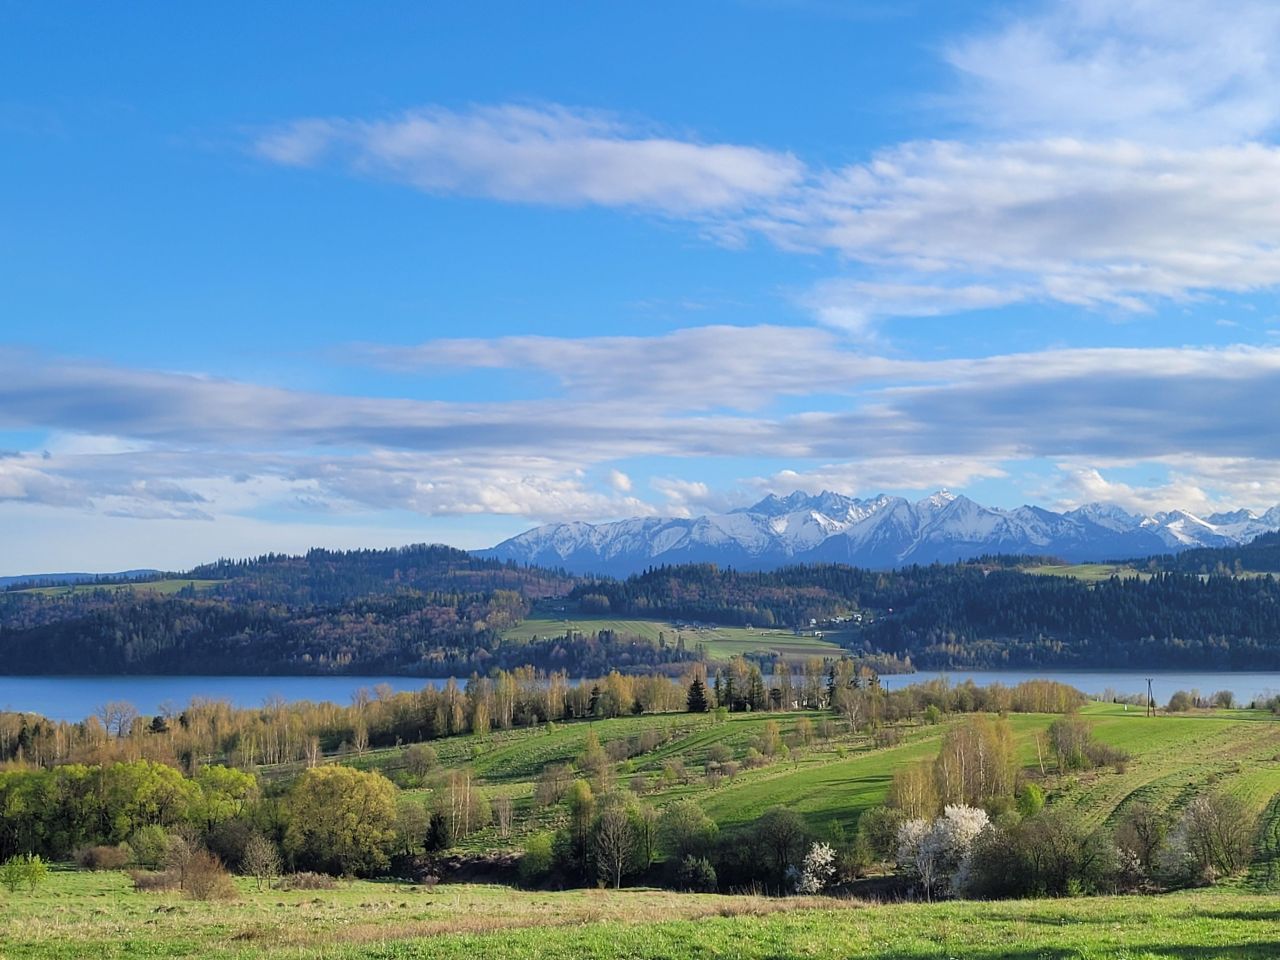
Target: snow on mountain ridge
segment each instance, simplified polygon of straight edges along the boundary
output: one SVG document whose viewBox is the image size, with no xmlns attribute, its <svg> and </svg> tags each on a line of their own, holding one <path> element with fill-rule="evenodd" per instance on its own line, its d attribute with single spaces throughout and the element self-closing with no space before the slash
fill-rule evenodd
<svg viewBox="0 0 1280 960">
<path fill-rule="evenodd" d="M 797 491 L 783 498 L 770 494 L 754 504 L 725 513 L 689 518 L 639 518 L 596 524 L 579 521 L 544 525 L 510 539 L 481 554 L 523 562 L 562 566 L 572 571 L 626 575 L 657 563 L 712 562 L 744 569 L 766 569 L 794 562 L 838 561 L 879 568 L 963 559 L 986 553 L 1027 553 L 1058 556 L 1071 561 L 1097 560 L 1246 542 L 1258 534 L 1280 528 L 1280 504 L 1260 516 L 1248 511 L 1220 512 L 1204 518 L 1179 510 L 1139 517 L 1113 504 L 1092 503 L 1061 513 L 1030 505 L 1009 509 L 984 506 L 967 497 L 943 490 L 914 502 L 884 494 L 864 500 L 828 491 L 813 495 Z"/>
</svg>

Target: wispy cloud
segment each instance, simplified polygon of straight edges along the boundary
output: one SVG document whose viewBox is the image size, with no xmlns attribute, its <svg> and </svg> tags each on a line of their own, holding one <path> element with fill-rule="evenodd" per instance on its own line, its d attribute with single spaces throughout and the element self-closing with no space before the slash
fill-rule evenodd
<svg viewBox="0 0 1280 960">
<path fill-rule="evenodd" d="M 805 164 L 786 153 L 753 147 L 638 135 L 612 120 L 563 108 L 498 106 L 460 113 L 433 108 L 388 121 L 302 120 L 259 138 L 255 149 L 273 162 L 297 165 L 332 163 L 361 174 L 386 176 L 431 193 L 456 193 L 524 203 L 632 207 L 691 220 L 705 233 L 733 241 L 759 235 L 796 254 L 833 252 L 860 266 L 858 276 L 821 281 L 799 301 L 823 322 L 864 333 L 882 318 L 943 315 L 1038 300 L 1142 313 L 1159 303 L 1224 291 L 1268 290 L 1280 282 L 1280 204 L 1273 186 L 1280 177 L 1280 149 L 1259 143 L 1193 147 L 1079 138 L 916 142 L 885 148 L 866 162 L 829 170 Z"/>
<path fill-rule="evenodd" d="M 735 209 L 791 189 L 804 172 L 801 164 L 787 153 L 739 145 L 695 142 L 641 131 L 610 115 L 558 106 L 496 105 L 459 112 L 433 106 L 385 120 L 335 119 L 301 119 L 259 137 L 254 149 L 267 160 L 292 167 L 333 163 L 359 174 L 394 179 L 429 193 L 484 197 L 521 203 L 637 207 L 670 214 L 691 215 Z"/>
<path fill-rule="evenodd" d="M 963 92 L 949 101 L 979 125 L 1019 136 L 1062 135 L 1168 143 L 1214 145 L 1258 138 L 1272 132 L 1280 115 L 1280 8 L 1266 0 L 1239 0 L 1228 7 L 1206 0 L 1062 0 L 1011 16 L 996 28 L 954 42 L 945 57 L 963 78 Z"/>
<path fill-rule="evenodd" d="M 462 403 L 298 392 L 259 384 L 0 354 L 0 427 L 53 430 L 79 439 L 0 460 L 0 498 L 138 516 L 206 518 L 268 507 L 341 513 L 398 510 L 433 516 L 505 515 L 549 519 L 638 515 L 727 504 L 726 489 L 697 476 L 701 459 L 763 458 L 789 466 L 767 477 L 741 477 L 740 490 L 835 487 L 852 491 L 964 484 L 1008 474 L 1021 462 L 1049 460 L 1092 467 L 1145 461 L 1173 464 L 1207 491 L 1229 490 L 1243 505 L 1264 506 L 1275 486 L 1248 480 L 1280 475 L 1280 425 L 1261 397 L 1280 396 L 1280 348 L 1064 350 L 940 361 L 897 361 L 841 347 L 813 353 L 826 331 L 801 330 L 790 340 L 778 330 L 717 328 L 714 335 L 724 356 L 735 356 L 741 409 L 704 409 L 691 390 L 677 394 L 688 402 L 651 405 L 630 384 L 701 381 L 708 358 L 694 349 L 680 355 L 643 341 L 681 338 L 608 338 L 582 345 L 593 363 L 625 367 L 628 375 L 581 391 L 571 378 L 555 394 L 535 402 Z M 688 462 L 691 473 L 669 469 L 647 482 L 661 499 L 648 502 L 620 463 L 646 457 Z M 780 395 L 825 397 L 822 408 L 795 413 L 767 401 Z M 552 365 L 572 343 L 552 343 L 524 361 Z M 449 341 L 453 363 L 467 354 L 467 342 Z M 493 363 L 491 355 L 475 354 L 472 363 Z M 499 343 L 498 359 L 515 356 Z"/>
</svg>

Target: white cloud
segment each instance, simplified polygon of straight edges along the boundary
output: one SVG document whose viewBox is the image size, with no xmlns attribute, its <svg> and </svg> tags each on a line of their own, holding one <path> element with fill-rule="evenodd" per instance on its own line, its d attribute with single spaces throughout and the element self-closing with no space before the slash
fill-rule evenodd
<svg viewBox="0 0 1280 960">
<path fill-rule="evenodd" d="M 594 364 L 625 363 L 629 374 L 585 391 L 566 379 L 562 396 L 521 403 L 462 403 L 304 393 L 244 382 L 0 355 L 0 426 L 60 431 L 42 451 L 0 458 L 0 499 L 136 517 L 205 519 L 252 512 L 302 517 L 356 517 L 389 510 L 424 516 L 516 516 L 539 520 L 701 512 L 737 505 L 740 491 L 835 488 L 846 492 L 961 486 L 1014 471 L 1021 462 L 1047 459 L 1102 470 L 1110 463 L 1164 463 L 1188 484 L 1158 496 L 1266 508 L 1280 489 L 1280 427 L 1265 397 L 1280 395 L 1280 348 L 1069 350 L 928 362 L 890 360 L 843 348 L 811 352 L 830 332 L 781 336 L 778 330 L 716 328 L 714 338 L 726 356 L 754 351 L 757 356 L 731 367 L 739 396 L 822 395 L 824 408 L 795 413 L 760 402 L 745 413 L 701 410 L 696 391 L 683 393 L 687 404 L 651 405 L 631 388 L 660 366 L 664 383 L 701 383 L 708 355 L 692 348 L 682 357 L 667 348 L 680 337 L 602 338 L 583 347 Z M 786 469 L 719 488 L 697 477 L 702 459 L 782 461 Z M 659 503 L 635 494 L 635 480 L 617 465 L 645 458 L 684 459 L 691 467 L 645 478 Z M 551 364 L 575 346 L 546 339 L 533 362 Z M 475 353 L 476 363 L 512 362 L 512 344 L 500 343 L 494 354 Z M 456 360 L 470 350 L 465 341 L 450 341 Z"/>
<path fill-rule="evenodd" d="M 497 105 L 456 112 L 433 106 L 387 120 L 313 119 L 297 121 L 258 138 L 256 152 L 274 163 L 306 167 L 333 160 L 360 174 L 389 177 L 429 193 L 476 196 L 524 203 L 634 207 L 685 215 L 732 209 L 787 190 L 800 178 L 804 167 L 789 154 L 740 145 L 699 143 L 641 132 L 609 115 L 554 106 Z"/>
<path fill-rule="evenodd" d="M 979 285 L 938 286 L 921 283 L 887 283 L 834 279 L 819 282 L 800 300 L 822 323 L 860 335 L 869 334 L 875 322 L 888 317 L 920 317 L 959 313 L 1007 305 L 1026 298 L 1026 291 L 1015 287 L 1003 288 Z"/>
<path fill-rule="evenodd" d="M 1038 301 L 1141 312 L 1163 302 L 1227 291 L 1270 290 L 1280 281 L 1280 148 L 1262 143 L 1141 139 L 1141 128 L 1118 123 L 1115 130 L 1077 130 L 1069 123 L 1049 137 L 1024 124 L 1003 140 L 912 142 L 884 148 L 864 162 L 826 170 L 779 151 L 645 134 L 610 117 L 554 105 L 536 108 L 505 105 L 458 112 L 432 107 L 392 120 L 307 120 L 295 122 L 259 139 L 258 154 L 276 163 L 309 166 L 330 163 L 357 174 L 387 177 L 431 193 L 480 196 L 509 202 L 630 207 L 687 219 L 703 234 L 733 245 L 759 235 L 794 255 L 836 254 L 857 266 L 856 275 L 820 282 L 800 301 L 825 323 L 864 334 L 882 318 L 932 316 Z M 1277 65 L 1261 40 L 1246 47 L 1260 62 L 1229 82 L 1206 79 L 1174 57 L 1168 70 L 1189 86 L 1206 85 L 1215 109 L 1232 113 L 1216 94 L 1235 83 L 1268 102 L 1280 99 L 1280 83 L 1261 83 Z M 1113 18 L 1138 21 L 1090 3 L 1076 3 L 1070 15 L 1094 25 L 1071 41 L 1108 61 L 1122 56 L 1099 38 Z M 1023 25 L 953 50 L 957 63 L 975 64 L 1033 28 Z M 1182 31 L 1187 51 L 1200 41 L 1194 31 L 1208 8 L 1194 5 L 1177 11 L 1155 34 Z M 1088 112 L 1124 98 L 1073 93 Z M 1258 36 L 1270 36 L 1272 17 L 1250 7 Z M 1098 83 L 1123 86 L 1126 77 L 1106 68 Z M 1125 111 L 1155 110 L 1138 95 Z M 1230 30 L 1214 58 L 1235 41 Z M 1085 74 L 1094 69 L 1082 53 Z"/>
<path fill-rule="evenodd" d="M 487 339 L 441 339 L 411 346 L 395 347 L 364 345 L 343 352 L 381 366 L 401 371 L 458 369 L 534 369 L 553 378 L 573 395 L 599 399 L 625 400 L 643 397 L 650 409 L 758 408 L 779 395 L 801 395 L 823 388 L 847 389 L 894 372 L 898 363 L 851 352 L 847 343 L 830 331 L 809 327 L 711 325 L 676 330 L 657 336 L 608 336 L 577 338 L 541 336 L 512 336 Z"/>
<path fill-rule="evenodd" d="M 1098 143 L 1061 139 L 973 145 L 951 142 L 915 143 L 886 150 L 869 163 L 835 172 L 784 219 L 761 217 L 756 225 L 781 243 L 832 249 L 896 280 L 820 285 L 813 296 L 820 316 L 844 326 L 874 315 L 926 315 L 1036 300 L 1142 312 L 1156 303 L 1224 291 L 1269 289 L 1280 282 L 1280 198 L 1273 186 L 1280 177 L 1280 149 L 1258 144 L 1197 150 L 1152 147 L 1118 141 Z M 850 315 L 828 305 L 834 288 Z"/>
<path fill-rule="evenodd" d="M 1064 0 L 1009 19 L 998 28 L 952 44 L 945 59 L 961 73 L 965 92 L 954 100 L 976 123 L 1024 136 L 1033 133 L 1184 143 L 1218 144 L 1256 138 L 1271 132 L 1280 116 L 1280 8 L 1268 0 L 1239 0 L 1228 7 L 1208 0 Z"/>
<path fill-rule="evenodd" d="M 978 480 L 1008 477 L 1006 469 L 994 460 L 922 456 L 891 458 L 870 456 L 861 460 L 824 465 L 804 470 L 785 469 L 766 477 L 753 478 L 749 483 L 758 490 L 783 495 L 798 489 L 814 495 L 823 491 L 855 491 L 867 493 L 885 489 L 908 490 L 935 490 L 941 488 L 963 488 Z"/>
<path fill-rule="evenodd" d="M 1261 510 L 1280 504 L 1280 459 L 1174 455 L 1142 461 L 1121 458 L 1100 460 L 1097 464 L 1066 462 L 1057 464 L 1057 473 L 1043 493 L 1067 508 L 1090 502 L 1114 503 L 1139 514 L 1181 509 L 1202 515 L 1246 507 Z M 1136 467 L 1167 472 L 1166 478 L 1143 484 L 1109 479 L 1105 474 L 1117 469 L 1131 470 Z"/>
</svg>

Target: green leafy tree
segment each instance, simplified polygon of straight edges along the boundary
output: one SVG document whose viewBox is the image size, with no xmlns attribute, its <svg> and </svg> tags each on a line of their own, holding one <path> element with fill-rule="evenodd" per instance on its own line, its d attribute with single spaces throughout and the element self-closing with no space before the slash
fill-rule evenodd
<svg viewBox="0 0 1280 960">
<path fill-rule="evenodd" d="M 704 856 L 710 849 L 718 833 L 718 826 L 704 811 L 697 801 L 690 799 L 680 799 L 669 804 L 662 810 L 658 824 L 658 833 L 662 849 L 669 857 L 678 862 L 690 856 Z"/>
<path fill-rule="evenodd" d="M 308 770 L 298 779 L 289 796 L 289 820 L 284 839 L 285 849 L 299 861 L 309 866 L 340 874 L 369 874 L 385 867 L 389 861 L 388 852 L 396 837 L 396 789 L 381 773 L 360 771 L 346 766 L 332 765 Z"/>
</svg>

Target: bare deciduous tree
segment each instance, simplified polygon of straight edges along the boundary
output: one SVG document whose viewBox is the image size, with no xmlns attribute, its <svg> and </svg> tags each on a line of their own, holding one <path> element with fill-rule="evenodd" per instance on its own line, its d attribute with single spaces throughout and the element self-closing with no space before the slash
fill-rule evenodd
<svg viewBox="0 0 1280 960">
<path fill-rule="evenodd" d="M 615 889 L 620 887 L 622 876 L 632 861 L 635 848 L 635 835 L 631 819 L 621 804 L 612 804 L 603 810 L 597 820 L 594 833 L 594 845 L 596 860 L 601 877 L 612 883 Z"/>
<path fill-rule="evenodd" d="M 244 872 L 255 879 L 259 892 L 269 882 L 279 876 L 281 867 L 281 860 L 275 844 L 260 834 L 253 834 L 245 844 L 241 862 Z"/>
<path fill-rule="evenodd" d="M 498 797 L 493 802 L 493 809 L 499 835 L 502 839 L 507 839 L 511 836 L 512 822 L 512 800 L 508 797 Z"/>
</svg>

